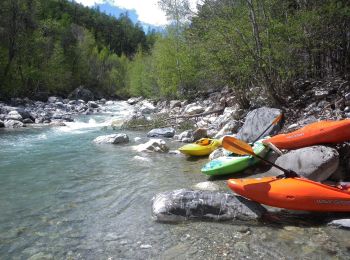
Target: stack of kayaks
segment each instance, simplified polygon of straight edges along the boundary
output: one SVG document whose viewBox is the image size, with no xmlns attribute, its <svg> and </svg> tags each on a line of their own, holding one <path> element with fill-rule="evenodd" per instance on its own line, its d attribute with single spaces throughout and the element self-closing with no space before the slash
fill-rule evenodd
<svg viewBox="0 0 350 260">
<path fill-rule="evenodd" d="M 345 185 L 337 187 L 326 185 L 303 178 L 287 178 L 265 177 L 264 178 L 250 179 L 232 179 L 228 180 L 228 186 L 236 193 L 247 198 L 266 205 L 293 210 L 314 211 L 350 211 L 350 185 Z"/>
<path fill-rule="evenodd" d="M 213 176 L 230 174 L 242 171 L 247 168 L 261 161 L 255 157 L 248 155 L 242 156 L 231 153 L 231 154 L 227 156 L 223 156 L 213 160 L 206 164 L 201 170 L 204 174 Z M 259 140 L 253 145 L 253 149 L 254 153 L 263 157 L 267 155 L 269 148 L 262 143 L 263 140 Z"/>
<path fill-rule="evenodd" d="M 217 139 L 203 138 L 201 139 L 200 139 L 194 143 L 188 144 L 183 146 L 178 149 L 181 153 L 192 156 L 204 156 L 208 155 L 216 149 L 221 145 L 221 141 Z"/>
<path fill-rule="evenodd" d="M 347 120 L 331 121 L 321 121 L 310 124 L 296 131 L 286 134 L 280 134 L 265 140 L 264 142 L 269 142 L 273 144 L 277 147 L 281 149 L 293 149 L 305 147 L 317 144 L 330 143 L 341 143 L 345 141 L 350 140 L 350 121 L 348 118 Z"/>
<path fill-rule="evenodd" d="M 232 179 L 228 180 L 228 186 L 236 193 L 247 198 L 263 204 L 280 208 L 295 210 L 312 211 L 325 211 L 329 212 L 336 211 L 341 211 L 346 212 L 350 211 L 350 184 L 335 186 L 327 185 L 307 179 L 298 177 L 291 178 L 289 177 L 263 177 L 265 178 L 245 179 Z M 280 149 L 295 149 L 317 144 L 330 143 L 339 143 L 350 140 L 350 120 L 342 120 L 338 121 L 322 121 L 310 124 L 296 131 L 286 134 L 281 134 L 264 140 L 263 143 L 270 142 Z"/>
</svg>

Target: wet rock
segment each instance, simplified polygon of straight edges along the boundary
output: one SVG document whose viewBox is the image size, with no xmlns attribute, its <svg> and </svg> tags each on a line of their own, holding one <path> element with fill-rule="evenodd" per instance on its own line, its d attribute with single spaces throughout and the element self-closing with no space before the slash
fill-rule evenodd
<svg viewBox="0 0 350 260">
<path fill-rule="evenodd" d="M 242 197 L 220 192 L 204 191 L 198 191 L 181 189 L 168 192 L 159 193 L 153 198 L 152 211 L 153 217 L 156 221 L 165 222 L 173 222 L 191 219 L 229 220 L 254 220 L 259 219 L 262 215 L 266 213 L 266 209 L 258 203 L 248 200 Z"/>
<path fill-rule="evenodd" d="M 218 191 L 219 190 L 219 186 L 213 182 L 207 181 L 205 182 L 201 182 L 194 185 L 193 184 L 193 189 L 198 190 L 214 191 Z"/>
<path fill-rule="evenodd" d="M 149 132 L 147 134 L 148 137 L 166 137 L 170 138 L 174 136 L 175 134 L 175 129 L 170 127 L 168 128 L 161 128 L 153 129 Z"/>
<path fill-rule="evenodd" d="M 195 104 L 190 104 L 188 105 L 187 105 L 184 111 L 184 113 L 190 115 L 194 115 L 199 114 L 204 112 L 205 110 L 202 106 Z"/>
<path fill-rule="evenodd" d="M 282 111 L 274 108 L 263 107 L 254 110 L 248 113 L 245 120 L 244 124 L 237 134 L 237 138 L 247 142 L 253 142 L 272 122 L 276 117 L 282 114 Z M 273 135 L 279 132 L 282 124 L 281 121 L 276 125 L 271 127 L 265 132 L 264 136 Z"/>
<path fill-rule="evenodd" d="M 291 151 L 281 156 L 277 159 L 275 163 L 281 167 L 295 171 L 298 174 L 307 178 L 311 180 L 318 181 L 324 181 L 336 171 L 338 167 L 339 163 L 339 155 L 336 149 L 324 146 L 312 146 Z M 273 167 L 269 170 L 269 174 L 279 175 L 283 172 Z"/>
<path fill-rule="evenodd" d="M 158 152 L 162 153 L 170 151 L 169 150 L 169 148 L 167 146 L 165 141 L 161 139 L 150 139 L 147 143 L 136 146 L 135 149 L 139 152 Z"/>
<path fill-rule="evenodd" d="M 195 130 L 194 130 L 192 134 L 193 136 L 194 141 L 196 141 L 202 138 L 208 137 L 207 136 L 207 129 L 203 128 L 199 128 Z"/>
<path fill-rule="evenodd" d="M 7 120 L 13 120 L 22 121 L 23 119 L 21 115 L 15 110 L 11 111 L 10 111 L 6 117 Z"/>
<path fill-rule="evenodd" d="M 113 144 L 120 144 L 129 142 L 129 137 L 125 134 L 121 133 L 123 134 L 115 134 L 100 136 L 94 139 L 93 142 L 97 144 L 104 144 L 108 143 Z"/>
<path fill-rule="evenodd" d="M 339 228 L 350 229 L 350 219 L 336 219 L 338 220 L 333 220 L 327 224 L 329 225 L 330 226 L 331 226 Z"/>
<path fill-rule="evenodd" d="M 74 91 L 69 94 L 68 99 L 83 100 L 86 102 L 88 102 L 90 100 L 94 100 L 94 95 L 91 91 L 87 89 L 82 86 L 79 87 L 74 90 Z"/>
<path fill-rule="evenodd" d="M 1 119 L 0 122 L 0 128 L 6 127 L 5 126 L 5 125 L 3 121 Z"/>
<path fill-rule="evenodd" d="M 4 124 L 6 128 L 20 128 L 24 126 L 24 125 L 21 121 L 15 120 L 5 120 Z"/>
</svg>

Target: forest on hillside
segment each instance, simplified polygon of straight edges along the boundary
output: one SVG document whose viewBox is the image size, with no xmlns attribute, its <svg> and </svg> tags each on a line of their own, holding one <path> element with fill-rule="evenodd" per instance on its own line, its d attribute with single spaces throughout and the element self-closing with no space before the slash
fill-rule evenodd
<svg viewBox="0 0 350 260">
<path fill-rule="evenodd" d="M 64 0 L 3 0 L 0 5 L 0 96 L 9 97 L 34 95 L 42 91 L 57 95 L 67 95 L 73 88 L 83 85 L 101 96 L 142 96 L 156 98 L 190 98 L 202 91 L 215 90 L 225 87 L 234 89 L 237 100 L 242 106 L 249 106 L 249 100 L 257 96 L 262 96 L 274 103 L 283 103 L 292 90 L 293 82 L 298 79 L 322 79 L 334 77 L 349 79 L 350 71 L 350 3 L 346 0 L 305 1 L 301 0 L 204 0 L 198 7 L 196 12 L 190 11 L 188 0 L 160 0 L 159 4 L 167 14 L 170 24 L 163 32 L 145 34 L 138 24 L 134 25 L 126 15 L 115 19 L 95 10 Z"/>
</svg>

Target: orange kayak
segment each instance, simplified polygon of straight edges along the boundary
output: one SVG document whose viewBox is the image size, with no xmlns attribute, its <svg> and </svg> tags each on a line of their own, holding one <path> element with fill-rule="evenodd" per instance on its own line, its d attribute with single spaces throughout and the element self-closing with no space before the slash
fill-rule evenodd
<svg viewBox="0 0 350 260">
<path fill-rule="evenodd" d="M 264 143 L 270 142 L 280 149 L 293 149 L 305 147 L 317 144 L 330 143 L 341 143 L 350 140 L 350 122 L 349 118 L 344 120 L 336 121 L 321 121 L 310 124 L 302 128 L 290 133 L 284 134 L 280 134 L 265 140 Z"/>
<path fill-rule="evenodd" d="M 309 211 L 346 212 L 350 211 L 350 186 L 344 185 L 338 187 L 326 185 L 303 178 L 287 178 L 265 177 L 264 178 L 248 179 L 232 179 L 228 180 L 228 185 L 235 193 L 252 200 L 267 205 L 285 209 Z"/>
</svg>

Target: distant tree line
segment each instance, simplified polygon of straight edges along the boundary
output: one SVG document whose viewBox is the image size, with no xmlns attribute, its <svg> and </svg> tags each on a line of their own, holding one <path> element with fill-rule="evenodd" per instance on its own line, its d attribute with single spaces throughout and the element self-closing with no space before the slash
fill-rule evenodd
<svg viewBox="0 0 350 260">
<path fill-rule="evenodd" d="M 291 90 L 292 82 L 300 78 L 322 79 L 329 77 L 338 77 L 349 79 L 350 71 L 350 2 L 346 0 L 203 0 L 196 13 L 190 10 L 189 0 L 160 0 L 160 4 L 171 22 L 164 32 L 145 34 L 139 24 L 135 24 L 125 15 L 117 19 L 102 13 L 96 9 L 91 9 L 66 0 L 1 0 L 0 8 L 0 96 L 17 96 L 30 95 L 43 91 L 53 94 L 66 95 L 74 88 L 83 85 L 104 97 L 115 95 L 122 97 L 141 95 L 156 98 L 187 98 L 209 89 L 218 90 L 226 86 L 233 88 L 238 102 L 243 106 L 249 106 L 252 98 L 263 97 L 274 103 L 284 103 Z"/>
<path fill-rule="evenodd" d="M 168 97 L 190 96 L 206 89 L 219 89 L 225 86 L 233 87 L 238 102 L 245 106 L 249 106 L 249 100 L 262 95 L 273 103 L 283 103 L 291 90 L 292 82 L 300 78 L 310 78 L 319 79 L 336 76 L 349 79 L 350 71 L 350 2 L 346 0 L 305 1 L 301 0 L 204 0 L 195 14 L 189 10 L 188 0 L 161 0 L 160 3 L 172 22 L 165 35 L 159 36 L 150 55 L 137 55 L 133 62 L 141 70 L 148 73 L 140 74 L 135 69 L 135 74 L 144 76 L 131 84 L 131 92 L 135 94 L 144 94 Z"/>
<path fill-rule="evenodd" d="M 32 96 L 42 92 L 64 96 L 77 87 L 82 85 L 101 95 L 127 95 L 127 87 L 126 76 L 128 61 L 136 52 L 139 47 L 148 52 L 152 47 L 152 36 L 147 37 L 139 24 L 133 24 L 126 14 L 117 18 L 109 16 L 96 9 L 92 9 L 67 0 L 1 0 L 0 5 L 0 98 L 6 98 L 20 96 Z"/>
</svg>

